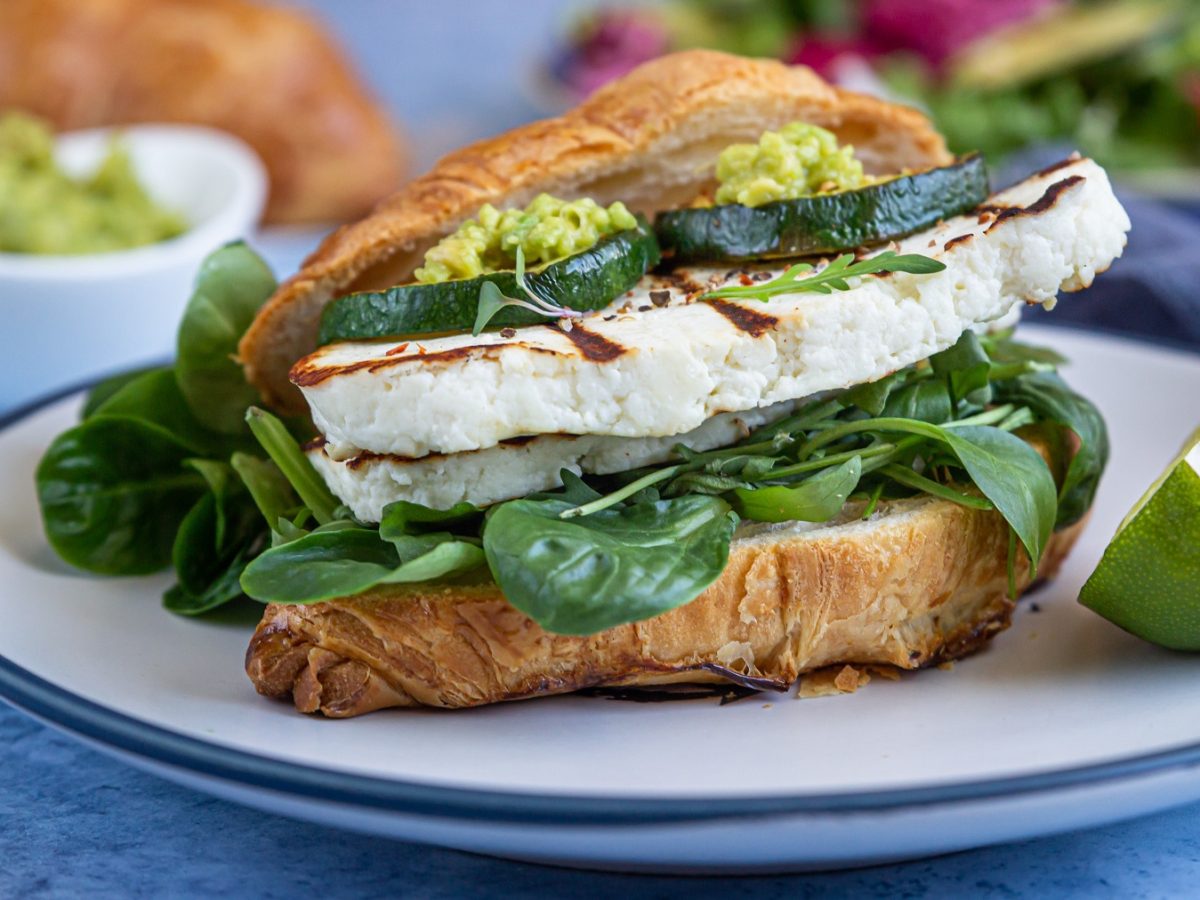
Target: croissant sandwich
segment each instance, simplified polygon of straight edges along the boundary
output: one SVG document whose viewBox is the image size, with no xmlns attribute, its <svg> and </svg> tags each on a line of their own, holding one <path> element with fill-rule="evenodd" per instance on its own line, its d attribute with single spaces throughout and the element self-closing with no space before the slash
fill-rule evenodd
<svg viewBox="0 0 1200 900">
<path fill-rule="evenodd" d="M 1102 417 L 1056 373 L 1062 358 L 1011 336 L 1020 308 L 1085 288 L 1121 254 L 1130 224 L 1101 167 L 1077 155 L 994 194 L 979 156 L 953 157 L 920 112 L 829 86 L 807 69 L 693 50 L 650 62 L 559 118 L 538 122 L 451 154 L 356 223 L 335 232 L 261 309 L 239 345 L 246 376 L 279 415 L 308 412 L 318 436 L 274 453 L 305 505 L 243 570 L 240 587 L 268 605 L 247 652 L 246 670 L 259 692 L 335 718 L 396 706 L 465 707 L 597 687 L 726 682 L 784 691 L 803 674 L 832 665 L 923 667 L 971 653 L 1008 625 L 1016 599 L 1034 580 L 1052 576 L 1083 526 L 1108 453 Z M 256 435 L 276 420 L 260 411 Z"/>
</svg>

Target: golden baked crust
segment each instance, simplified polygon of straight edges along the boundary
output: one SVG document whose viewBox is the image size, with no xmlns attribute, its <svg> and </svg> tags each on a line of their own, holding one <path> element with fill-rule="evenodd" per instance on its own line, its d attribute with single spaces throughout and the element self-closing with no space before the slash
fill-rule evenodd
<svg viewBox="0 0 1200 900">
<path fill-rule="evenodd" d="M 266 218 L 272 222 L 343 221 L 361 214 L 400 183 L 404 168 L 400 141 L 383 111 L 370 98 L 325 33 L 313 20 L 295 10 L 234 0 L 3 0 L 0 4 L 0 109 L 21 108 L 46 117 L 60 130 L 145 122 L 182 122 L 209 125 L 239 135 L 263 157 L 272 183 Z"/>
<path fill-rule="evenodd" d="M 605 204 L 620 199 L 637 211 L 652 212 L 687 200 L 709 185 L 717 152 L 731 142 L 756 139 L 762 131 L 799 119 L 827 127 L 855 146 L 868 171 L 883 172 L 942 164 L 950 159 L 943 141 L 924 116 L 915 110 L 831 87 L 807 68 L 701 50 L 668 55 L 646 64 L 603 89 L 561 117 L 532 123 L 449 154 L 430 171 L 381 203 L 371 215 L 330 235 L 295 276 L 282 285 L 242 340 L 240 352 L 248 377 L 271 405 L 297 412 L 305 408 L 298 392 L 286 380 L 289 367 L 315 347 L 320 312 L 328 301 L 352 290 L 391 286 L 408 280 L 427 248 L 488 202 L 504 206 L 524 204 L 539 192 L 591 196 Z"/>
<path fill-rule="evenodd" d="M 945 501 L 921 498 L 887 504 L 867 523 L 848 517 L 829 527 L 772 526 L 736 538 L 723 576 L 693 602 L 656 618 L 581 637 L 549 634 L 506 602 L 495 585 L 423 585 L 379 591 L 310 606 L 269 605 L 249 647 L 245 667 L 260 694 L 292 699 L 298 710 L 343 718 L 393 706 L 465 707 L 602 686 L 731 680 L 759 687 L 784 689 L 804 673 L 837 663 L 918 668 L 971 653 L 1008 625 L 1015 604 L 1007 597 L 1008 528 L 998 513 L 973 510 Z M 1038 576 L 1053 576 L 1083 527 L 1082 522 L 1052 536 Z M 1022 562 L 1017 573 L 1020 589 L 1028 587 L 1028 565 Z"/>
</svg>

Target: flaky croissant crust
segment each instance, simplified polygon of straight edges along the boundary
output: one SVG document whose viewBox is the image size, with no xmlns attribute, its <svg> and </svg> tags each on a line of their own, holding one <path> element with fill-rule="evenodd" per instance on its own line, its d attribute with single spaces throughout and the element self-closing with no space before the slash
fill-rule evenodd
<svg viewBox="0 0 1200 900">
<path fill-rule="evenodd" d="M 385 707 L 429 706 L 455 708 L 573 691 L 588 687 L 730 680 L 753 687 L 785 689 L 803 673 L 834 664 L 885 665 L 911 670 L 969 654 L 1009 624 L 1014 605 L 1007 595 L 1008 528 L 1000 515 L 928 498 L 889 503 L 867 523 L 848 517 L 824 528 L 776 527 L 738 537 L 723 575 L 693 602 L 657 617 L 584 637 L 550 634 L 506 602 L 496 585 L 396 587 L 309 606 L 269 606 L 247 650 L 246 670 L 260 694 L 293 700 L 298 710 L 345 718 Z M 1053 535 L 1040 566 L 1039 577 L 1053 576 L 1082 529 L 1082 522 Z M 1022 561 L 1017 572 L 1019 590 L 1029 587 L 1029 566 Z"/>
</svg>

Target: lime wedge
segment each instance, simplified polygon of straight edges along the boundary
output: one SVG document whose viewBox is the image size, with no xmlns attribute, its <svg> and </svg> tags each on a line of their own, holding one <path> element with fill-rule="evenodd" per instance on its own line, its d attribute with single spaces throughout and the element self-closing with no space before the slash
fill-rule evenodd
<svg viewBox="0 0 1200 900">
<path fill-rule="evenodd" d="M 1142 497 L 1121 524 L 1097 568 L 1082 589 L 1079 602 L 1128 631 L 1160 646 L 1182 650 L 1200 650 L 1200 430 L 1196 431 L 1179 456 Z"/>
</svg>

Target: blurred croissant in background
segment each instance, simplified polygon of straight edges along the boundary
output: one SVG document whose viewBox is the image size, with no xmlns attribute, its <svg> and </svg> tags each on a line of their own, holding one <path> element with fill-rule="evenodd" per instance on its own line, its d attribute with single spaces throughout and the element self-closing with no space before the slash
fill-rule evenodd
<svg viewBox="0 0 1200 900">
<path fill-rule="evenodd" d="M 320 26 L 300 12 L 237 0 L 0 0 L 0 110 L 18 108 L 43 116 L 60 130 L 145 122 L 198 123 L 231 132 L 250 144 L 264 160 L 272 182 L 266 220 L 272 223 L 326 222 L 355 218 L 401 183 L 406 159 L 399 135 Z"/>
</svg>

